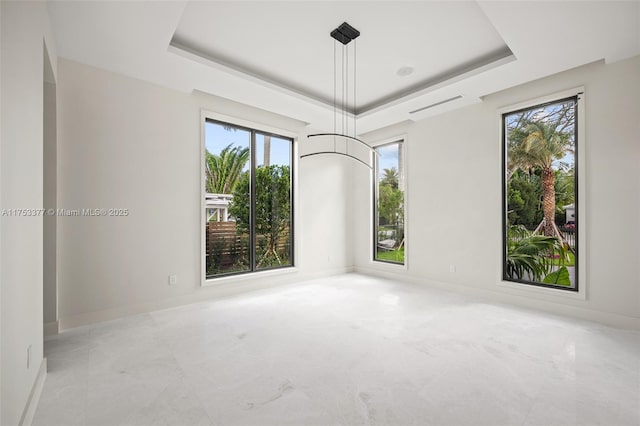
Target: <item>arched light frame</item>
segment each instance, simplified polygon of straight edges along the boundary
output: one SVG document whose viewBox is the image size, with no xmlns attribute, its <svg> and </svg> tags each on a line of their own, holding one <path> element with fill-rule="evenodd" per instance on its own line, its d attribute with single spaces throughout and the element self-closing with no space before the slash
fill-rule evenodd
<svg viewBox="0 0 640 426">
<path fill-rule="evenodd" d="M 374 167 L 374 156 L 379 155 L 377 151 L 365 142 L 357 138 L 348 135 L 337 133 L 320 133 L 308 135 L 308 139 L 317 138 L 333 138 L 334 142 L 334 147 L 333 151 L 322 151 L 301 155 L 300 158 L 303 158 L 317 155 L 330 154 L 342 155 L 350 158 L 362 164 L 372 170 Z M 369 164 L 356 156 L 349 153 L 348 146 L 349 141 L 354 141 L 365 147 L 369 153 Z M 344 138 L 347 147 L 346 152 L 341 152 L 337 150 L 335 140 L 337 138 Z"/>
</svg>

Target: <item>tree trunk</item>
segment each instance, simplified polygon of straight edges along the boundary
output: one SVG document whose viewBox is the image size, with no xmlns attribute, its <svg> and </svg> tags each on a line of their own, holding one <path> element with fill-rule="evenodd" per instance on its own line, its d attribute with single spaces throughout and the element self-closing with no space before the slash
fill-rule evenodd
<svg viewBox="0 0 640 426">
<path fill-rule="evenodd" d="M 542 171 L 542 204 L 544 219 L 545 220 L 543 233 L 547 236 L 555 236 L 554 221 L 555 223 L 555 175 L 553 169 L 550 167 L 545 167 Z"/>
</svg>

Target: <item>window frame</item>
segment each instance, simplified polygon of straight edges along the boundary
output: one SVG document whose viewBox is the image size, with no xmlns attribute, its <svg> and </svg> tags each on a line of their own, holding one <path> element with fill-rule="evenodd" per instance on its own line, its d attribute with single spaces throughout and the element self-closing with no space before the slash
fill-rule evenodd
<svg viewBox="0 0 640 426">
<path fill-rule="evenodd" d="M 371 217 L 370 240 L 369 246 L 370 250 L 369 264 L 374 267 L 398 269 L 408 270 L 408 262 L 409 244 L 408 231 L 409 227 L 408 212 L 408 186 L 407 136 L 406 134 L 384 139 L 370 144 L 370 145 L 376 152 L 378 148 L 394 144 L 399 143 L 401 147 L 402 153 L 404 177 L 404 197 L 403 201 L 404 207 L 404 249 L 404 262 L 400 263 L 376 259 L 378 211 L 377 207 L 378 201 L 378 182 L 379 164 L 378 155 L 373 154 L 374 160 L 371 185 L 372 190 L 371 201 Z"/>
<path fill-rule="evenodd" d="M 498 285 L 502 287 L 520 290 L 531 293 L 544 294 L 582 300 L 586 300 L 587 290 L 586 261 L 587 257 L 586 242 L 585 185 L 585 147 L 586 143 L 585 130 L 585 103 L 586 99 L 584 87 L 578 87 L 566 90 L 515 104 L 499 108 L 497 112 L 498 116 L 500 133 L 499 144 L 501 163 L 501 176 L 500 227 L 501 233 L 499 265 L 498 270 Z M 506 264 L 506 219 L 507 215 L 506 186 L 506 171 L 507 163 L 506 138 L 504 116 L 518 112 L 574 99 L 576 103 L 575 132 L 575 155 L 574 160 L 575 176 L 575 218 L 577 226 L 576 239 L 576 288 L 569 288 L 527 281 L 513 280 L 507 280 L 505 276 Z"/>
<path fill-rule="evenodd" d="M 232 281 L 244 280 L 272 275 L 278 275 L 296 272 L 297 249 L 299 245 L 297 241 L 296 224 L 297 200 L 297 134 L 291 131 L 202 109 L 201 114 L 200 180 L 200 223 L 199 231 L 201 242 L 200 248 L 201 272 L 201 286 L 209 286 Z M 251 227 L 250 236 L 250 249 L 251 269 L 246 271 L 238 271 L 220 274 L 216 276 L 208 277 L 206 267 L 206 237 L 204 229 L 206 224 L 205 200 L 206 190 L 206 170 L 205 161 L 206 139 L 206 122 L 226 125 L 250 132 L 250 164 L 249 162 L 251 195 L 250 218 Z M 282 139 L 289 139 L 291 144 L 290 155 L 290 216 L 290 247 L 291 265 L 255 269 L 256 248 L 255 219 L 255 175 L 256 159 L 254 155 L 257 135 L 270 136 Z"/>
</svg>

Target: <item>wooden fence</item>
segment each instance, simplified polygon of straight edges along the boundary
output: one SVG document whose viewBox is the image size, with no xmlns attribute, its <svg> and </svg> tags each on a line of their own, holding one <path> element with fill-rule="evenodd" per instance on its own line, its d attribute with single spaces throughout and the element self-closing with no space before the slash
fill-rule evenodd
<svg viewBox="0 0 640 426">
<path fill-rule="evenodd" d="M 249 258 L 249 236 L 238 234 L 235 222 L 207 222 L 206 243 L 207 266 L 213 261 L 217 270 L 226 270 L 230 268 L 242 257 Z"/>
<path fill-rule="evenodd" d="M 206 237 L 207 268 L 213 260 L 216 270 L 221 271 L 232 269 L 235 264 L 244 259 L 247 263 L 250 255 L 248 234 L 238 234 L 236 222 L 207 222 Z M 289 232 L 287 228 L 282 234 L 279 239 L 277 246 L 278 255 L 282 258 L 283 254 L 290 252 L 290 241 Z M 257 235 L 257 246 L 265 243 L 265 236 Z"/>
</svg>

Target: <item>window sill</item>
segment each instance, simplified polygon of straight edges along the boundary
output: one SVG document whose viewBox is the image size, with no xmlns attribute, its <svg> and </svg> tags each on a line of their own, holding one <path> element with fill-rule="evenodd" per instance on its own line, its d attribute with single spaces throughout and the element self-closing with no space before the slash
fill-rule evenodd
<svg viewBox="0 0 640 426">
<path fill-rule="evenodd" d="M 405 259 L 405 263 L 402 264 L 384 261 L 374 260 L 369 260 L 369 265 L 371 268 L 375 268 L 383 270 L 404 270 L 404 271 L 408 270 L 407 266 L 406 257 Z"/>
<path fill-rule="evenodd" d="M 250 272 L 214 278 L 205 278 L 202 283 L 202 287 L 207 287 L 237 282 L 250 282 L 261 279 L 291 274 L 299 272 L 298 268 L 295 266 L 289 266 L 276 269 L 265 270 L 263 271 Z"/>
<path fill-rule="evenodd" d="M 524 292 L 524 293 L 545 295 L 555 297 L 586 301 L 586 295 L 583 284 L 578 291 L 574 291 L 531 285 L 501 280 L 497 283 L 499 287 L 508 288 Z"/>
</svg>

